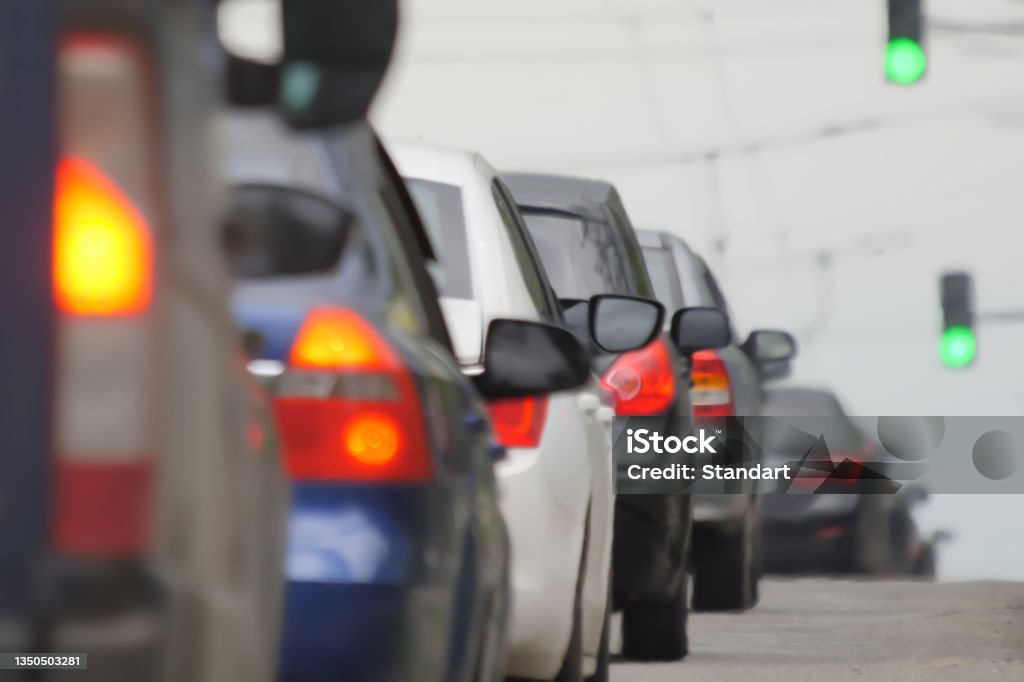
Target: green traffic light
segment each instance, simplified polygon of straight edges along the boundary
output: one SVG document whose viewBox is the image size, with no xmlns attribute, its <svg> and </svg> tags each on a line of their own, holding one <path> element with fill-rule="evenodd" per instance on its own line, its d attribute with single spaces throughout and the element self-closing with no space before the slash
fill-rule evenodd
<svg viewBox="0 0 1024 682">
<path fill-rule="evenodd" d="M 890 40 L 887 47 L 885 62 L 886 77 L 891 82 L 903 85 L 913 84 L 922 78 L 927 66 L 927 57 L 920 43 L 909 38 L 902 37 Z"/>
<path fill-rule="evenodd" d="M 967 327 L 954 326 L 946 329 L 941 340 L 940 353 L 941 359 L 944 365 L 951 368 L 965 367 L 973 361 L 976 351 L 976 343 L 973 331 Z"/>
</svg>

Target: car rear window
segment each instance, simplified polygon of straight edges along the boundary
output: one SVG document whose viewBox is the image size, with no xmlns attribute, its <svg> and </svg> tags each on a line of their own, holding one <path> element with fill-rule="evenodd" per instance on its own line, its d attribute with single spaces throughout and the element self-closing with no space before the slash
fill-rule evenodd
<svg viewBox="0 0 1024 682">
<path fill-rule="evenodd" d="M 612 227 L 605 224 L 585 221 L 575 216 L 525 211 L 523 215 L 552 287 L 560 298 L 586 299 L 601 293 L 632 294 L 623 260 L 620 243 Z"/>
<path fill-rule="evenodd" d="M 337 267 L 343 250 L 358 229 L 353 214 L 310 193 L 298 191 L 280 191 L 274 187 L 257 185 L 245 185 L 234 188 L 225 218 L 223 237 L 229 267 L 237 280 L 251 280 L 328 273 Z"/>
<path fill-rule="evenodd" d="M 440 269 L 434 272 L 440 295 L 455 298 L 472 299 L 472 283 L 461 189 L 457 186 L 420 179 L 406 179 L 406 184 L 423 221 L 433 248 L 440 261 Z"/>
<path fill-rule="evenodd" d="M 648 272 L 653 286 L 656 298 L 670 311 L 674 311 L 684 305 L 676 271 L 670 254 L 666 249 L 654 247 L 643 248 L 643 253 Z"/>
</svg>

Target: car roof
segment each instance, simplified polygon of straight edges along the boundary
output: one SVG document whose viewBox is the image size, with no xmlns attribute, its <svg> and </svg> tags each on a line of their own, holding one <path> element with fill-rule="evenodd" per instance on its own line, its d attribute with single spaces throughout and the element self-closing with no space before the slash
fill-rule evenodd
<svg viewBox="0 0 1024 682">
<path fill-rule="evenodd" d="M 384 143 L 400 174 L 407 179 L 421 179 L 463 187 L 474 184 L 489 185 L 497 173 L 494 169 L 478 152 L 416 141 L 386 139 Z"/>
<path fill-rule="evenodd" d="M 653 230 L 641 229 L 637 228 L 636 232 L 639 244 L 643 248 L 665 248 L 667 233 Z"/>
<path fill-rule="evenodd" d="M 585 178 L 539 173 L 510 172 L 501 174 L 519 206 L 534 209 L 571 212 L 596 222 L 607 222 L 606 207 L 618 201 L 616 188 L 609 182 Z"/>
</svg>

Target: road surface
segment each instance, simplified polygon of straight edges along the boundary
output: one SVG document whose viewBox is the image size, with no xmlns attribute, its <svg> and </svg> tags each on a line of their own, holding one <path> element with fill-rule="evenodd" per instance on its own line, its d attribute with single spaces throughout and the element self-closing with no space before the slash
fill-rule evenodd
<svg viewBox="0 0 1024 682">
<path fill-rule="evenodd" d="M 690 657 L 678 664 L 640 664 L 618 661 L 612 664 L 612 682 L 719 682 L 744 681 L 829 682 L 889 680 L 938 682 L 968 680 L 1024 680 L 1024 583 L 977 582 L 973 583 L 872 582 L 802 579 L 764 581 L 760 606 L 746 614 L 690 614 Z"/>
</svg>

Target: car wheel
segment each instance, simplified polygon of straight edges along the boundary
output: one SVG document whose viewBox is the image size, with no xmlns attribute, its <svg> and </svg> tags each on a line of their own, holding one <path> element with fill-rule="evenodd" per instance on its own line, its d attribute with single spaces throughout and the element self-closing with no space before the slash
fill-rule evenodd
<svg viewBox="0 0 1024 682">
<path fill-rule="evenodd" d="M 916 559 L 912 571 L 914 576 L 934 580 L 936 576 L 936 554 L 932 543 L 926 543 L 921 547 L 919 556 Z"/>
<path fill-rule="evenodd" d="M 693 610 L 712 611 L 741 611 L 751 608 L 756 601 L 755 589 L 756 578 L 752 575 L 754 571 L 754 525 L 748 515 L 739 532 L 728 535 L 709 534 L 696 553 L 694 564 L 694 583 Z"/>
<path fill-rule="evenodd" d="M 684 566 L 681 580 L 675 594 L 666 602 L 639 602 L 626 605 L 623 610 L 622 623 L 622 653 L 626 659 L 641 661 L 674 661 L 683 659 L 688 653 L 687 621 L 688 617 L 687 597 L 689 578 Z"/>
</svg>

